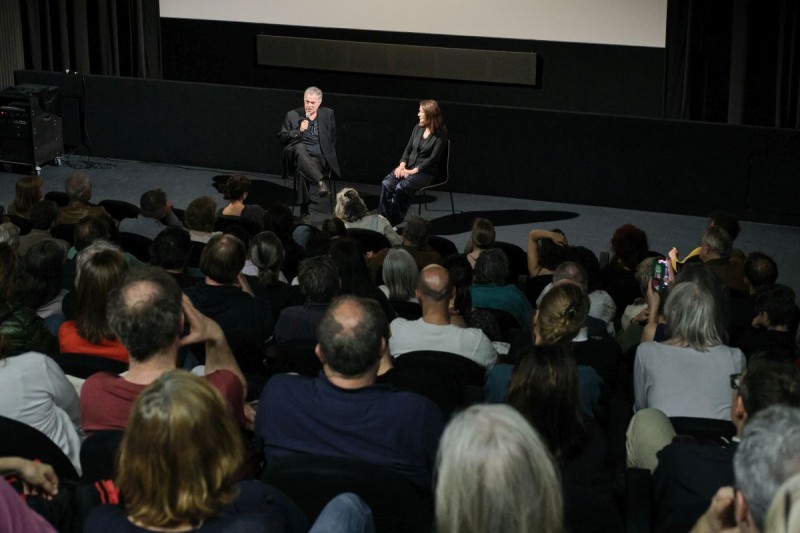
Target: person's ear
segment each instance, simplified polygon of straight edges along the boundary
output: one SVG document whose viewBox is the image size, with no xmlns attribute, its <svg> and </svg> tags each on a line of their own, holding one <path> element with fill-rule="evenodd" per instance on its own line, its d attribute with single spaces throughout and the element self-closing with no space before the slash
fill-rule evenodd
<svg viewBox="0 0 800 533">
<path fill-rule="evenodd" d="M 315 354 L 323 366 L 325 365 L 325 358 L 321 348 L 321 345 L 318 343 L 315 347 Z"/>
<path fill-rule="evenodd" d="M 747 417 L 747 413 L 742 399 L 741 394 L 737 393 L 735 398 L 733 407 L 734 411 L 734 415 L 738 420 L 743 420 Z"/>
</svg>

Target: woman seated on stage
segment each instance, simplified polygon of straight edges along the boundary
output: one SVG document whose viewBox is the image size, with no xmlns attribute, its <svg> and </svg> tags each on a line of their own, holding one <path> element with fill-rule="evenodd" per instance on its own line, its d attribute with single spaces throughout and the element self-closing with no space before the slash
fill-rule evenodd
<svg viewBox="0 0 800 533">
<path fill-rule="evenodd" d="M 240 217 L 252 221 L 260 228 L 264 228 L 264 219 L 265 213 L 263 208 L 256 204 L 243 204 L 249 193 L 252 181 L 247 176 L 241 175 L 233 175 L 226 181 L 224 198 L 230 202 L 220 211 L 220 215 L 234 217 Z"/>
<path fill-rule="evenodd" d="M 402 239 L 393 228 L 387 219 L 383 216 L 379 214 L 370 214 L 363 200 L 359 195 L 358 191 L 352 188 L 346 188 L 337 193 L 337 200 L 335 208 L 335 216 L 344 221 L 346 228 L 367 229 L 382 233 L 389 241 L 393 245 L 401 245 Z"/>
<path fill-rule="evenodd" d="M 447 133 L 438 103 L 434 100 L 424 100 L 420 102 L 418 114 L 419 122 L 412 131 L 411 136 L 398 166 L 383 179 L 378 211 L 395 227 L 404 220 L 409 206 L 417 190 L 430 184 L 440 176 L 439 163 L 447 145 Z"/>
<path fill-rule="evenodd" d="M 302 512 L 286 495 L 259 481 L 238 481 L 244 454 L 241 433 L 229 417 L 222 396 L 203 379 L 181 370 L 173 370 L 163 375 L 144 391 L 136 401 L 119 451 L 117 484 L 125 506 L 103 505 L 93 510 L 85 525 L 85 532 L 115 531 L 122 532 L 160 531 L 246 531 L 255 533 L 277 531 L 289 533 L 308 531 L 308 523 Z M 317 520 L 317 524 L 327 518 L 343 519 L 354 516 L 362 521 L 352 531 L 370 531 L 364 524 L 372 525 L 369 509 L 354 495 L 344 494 L 331 501 Z"/>
<path fill-rule="evenodd" d="M 128 351 L 118 339 L 108 323 L 106 316 L 107 295 L 114 289 L 118 287 L 128 266 L 124 255 L 116 246 L 105 241 L 97 241 L 78 253 L 77 260 L 76 292 L 75 301 L 75 319 L 64 322 L 58 331 L 60 353 L 77 353 L 95 355 L 127 363 L 129 359 Z"/>
</svg>

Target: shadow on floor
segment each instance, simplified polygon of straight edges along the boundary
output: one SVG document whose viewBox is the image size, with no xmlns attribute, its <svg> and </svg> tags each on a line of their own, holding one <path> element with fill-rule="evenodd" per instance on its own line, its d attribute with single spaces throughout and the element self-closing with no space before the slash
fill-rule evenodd
<svg viewBox="0 0 800 533">
<path fill-rule="evenodd" d="M 566 211 L 524 210 L 484 210 L 476 211 L 458 212 L 454 215 L 450 214 L 431 220 L 431 233 L 437 235 L 452 235 L 471 231 L 473 220 L 480 217 L 490 219 L 495 226 L 508 226 L 522 224 L 538 224 L 555 221 L 566 220 L 578 217 L 578 213 Z M 426 212 L 423 208 L 422 216 L 426 216 Z"/>
</svg>

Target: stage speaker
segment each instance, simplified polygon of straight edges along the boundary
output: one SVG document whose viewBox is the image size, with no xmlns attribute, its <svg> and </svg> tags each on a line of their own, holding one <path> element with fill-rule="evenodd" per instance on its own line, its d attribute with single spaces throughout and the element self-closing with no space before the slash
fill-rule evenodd
<svg viewBox="0 0 800 533">
<path fill-rule="evenodd" d="M 0 162 L 5 163 L 25 165 L 29 166 L 38 173 L 42 166 L 63 154 L 64 147 L 62 127 L 61 95 L 58 87 L 26 84 L 7 88 L 0 93 Z"/>
</svg>

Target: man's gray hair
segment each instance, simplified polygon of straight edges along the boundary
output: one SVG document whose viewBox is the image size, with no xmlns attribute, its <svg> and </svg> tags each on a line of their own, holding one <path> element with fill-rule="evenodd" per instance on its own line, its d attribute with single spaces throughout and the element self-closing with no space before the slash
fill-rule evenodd
<svg viewBox="0 0 800 533">
<path fill-rule="evenodd" d="M 698 351 L 705 351 L 710 347 L 723 344 L 726 337 L 726 326 L 723 312 L 713 294 L 701 284 L 695 281 L 686 281 L 674 285 L 667 298 L 664 311 L 669 329 L 674 339 L 684 339 L 694 349 Z"/>
<path fill-rule="evenodd" d="M 711 226 L 706 229 L 701 242 L 707 244 L 712 252 L 719 254 L 723 258 L 730 257 L 732 249 L 732 239 L 729 233 L 724 229 L 718 226 Z"/>
<path fill-rule="evenodd" d="M 310 94 L 313 95 L 317 96 L 320 100 L 320 102 L 323 98 L 323 93 L 318 87 L 314 86 L 309 86 L 304 92 L 304 97 Z"/>
<path fill-rule="evenodd" d="M 562 500 L 558 471 L 545 443 L 523 416 L 508 405 L 474 405 L 456 416 L 447 427 L 442 437 L 437 458 L 437 468 L 435 494 L 436 524 L 438 533 L 455 533 L 467 531 L 540 532 L 561 532 L 563 519 Z"/>
<path fill-rule="evenodd" d="M 765 518 L 773 497 L 783 483 L 800 470 L 800 409 L 782 405 L 770 407 L 758 413 L 746 424 L 740 444 L 734 457 L 734 471 L 737 489 L 741 491 L 750 509 L 755 525 L 760 531 L 764 531 Z"/>
<path fill-rule="evenodd" d="M 19 245 L 20 231 L 16 225 L 10 222 L 0 224 L 0 243 L 7 243 L 12 249 L 16 249 Z"/>
<path fill-rule="evenodd" d="M 585 294 L 588 294 L 588 276 L 585 269 L 577 262 L 567 261 L 560 264 L 553 272 L 553 283 L 556 283 L 562 280 L 569 280 L 579 285 Z"/>
<path fill-rule="evenodd" d="M 84 195 L 92 186 L 90 179 L 84 173 L 75 173 L 66 178 L 65 183 L 65 191 L 68 197 L 72 200 L 78 200 L 82 199 Z"/>
</svg>

